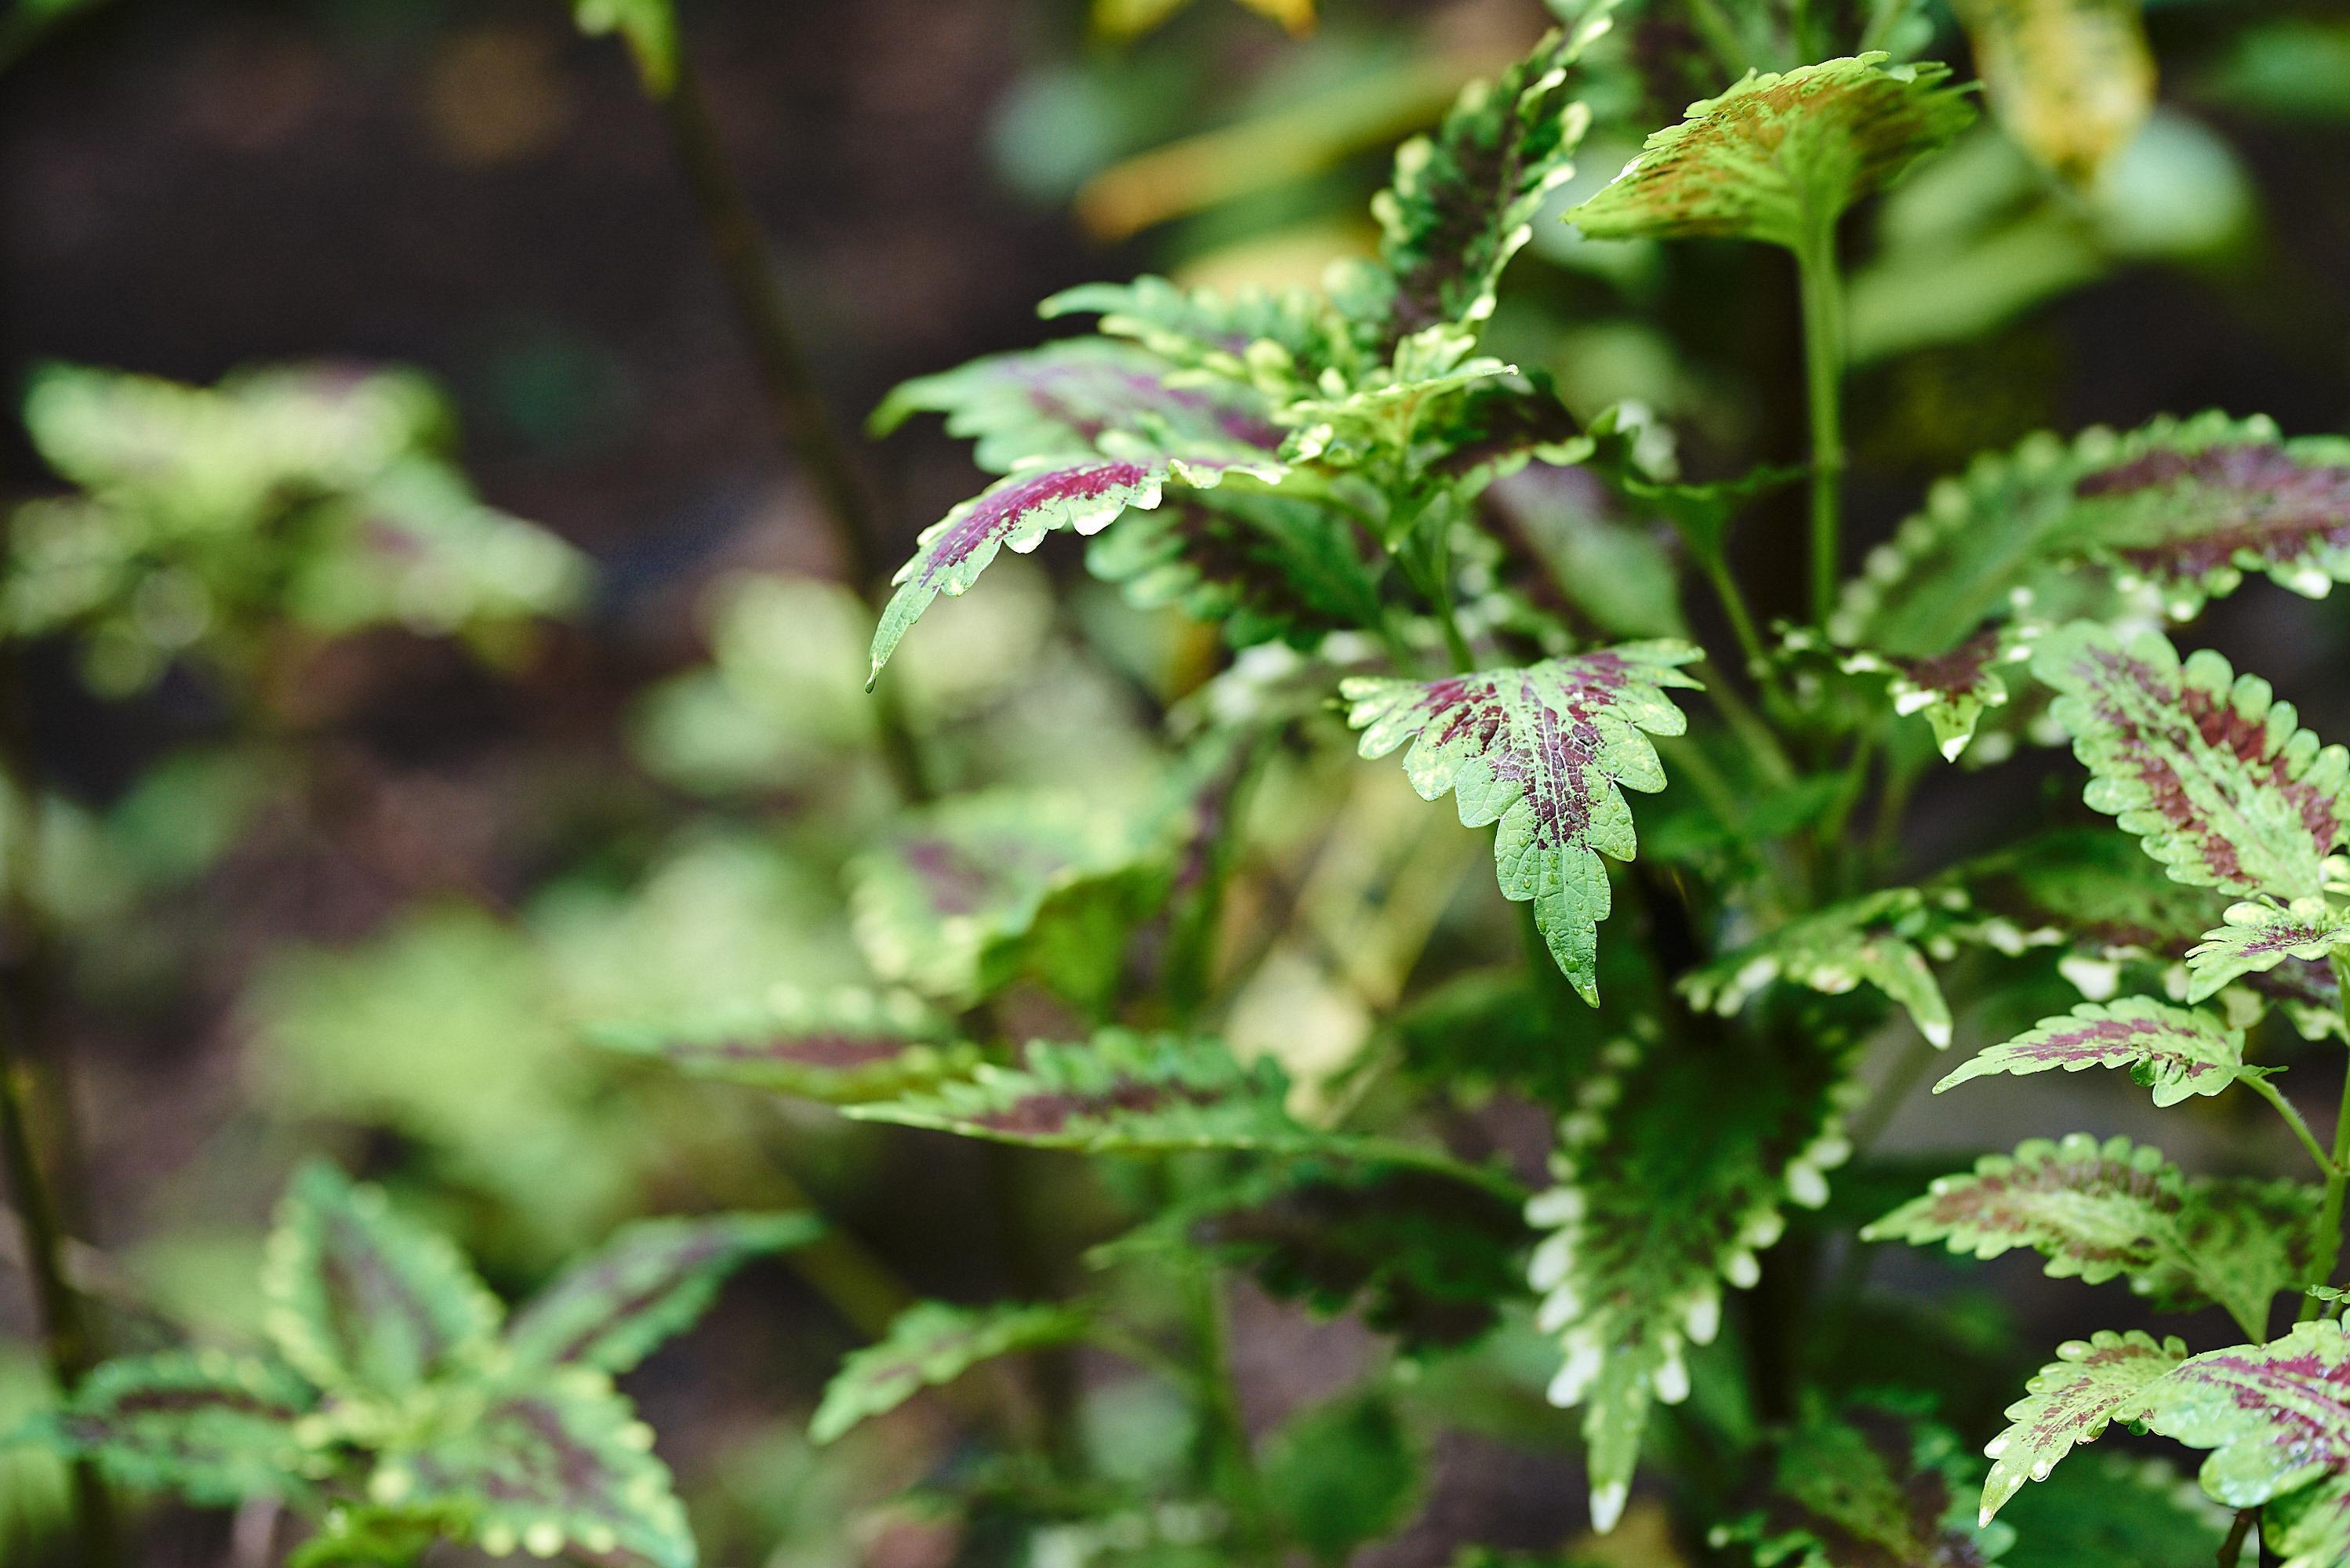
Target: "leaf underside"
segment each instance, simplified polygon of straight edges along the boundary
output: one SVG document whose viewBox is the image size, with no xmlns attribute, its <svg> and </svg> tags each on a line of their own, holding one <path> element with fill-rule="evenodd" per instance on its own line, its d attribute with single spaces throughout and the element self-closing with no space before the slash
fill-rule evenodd
<svg viewBox="0 0 2350 1568">
<path fill-rule="evenodd" d="M 1508 899 L 1529 902 L 1555 961 L 1588 1002 L 1596 1003 L 1596 932 L 1611 906 L 1611 891 L 1601 855 L 1629 860 L 1638 849 L 1633 820 L 1621 789 L 1661 790 L 1663 772 L 1647 734 L 1678 735 L 1687 723 L 1664 690 L 1696 686 L 1678 667 L 1700 656 L 1686 644 L 1648 641 L 1507 670 L 1454 676 L 1430 682 L 1353 677 L 1340 687 L 1364 758 L 1379 758 L 1412 741 L 1404 768 L 1415 790 L 1428 801 L 1452 793 L 1464 826 L 1496 826 L 1495 854 L 1501 890 Z"/>
</svg>

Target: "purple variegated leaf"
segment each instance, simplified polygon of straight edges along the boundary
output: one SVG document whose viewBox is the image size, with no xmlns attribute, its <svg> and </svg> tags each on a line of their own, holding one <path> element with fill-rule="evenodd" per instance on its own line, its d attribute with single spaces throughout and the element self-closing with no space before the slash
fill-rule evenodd
<svg viewBox="0 0 2350 1568">
<path fill-rule="evenodd" d="M 1076 462 L 1101 456 L 1104 438 L 1115 434 L 1123 440 L 1126 456 L 1153 452 L 1169 455 L 1203 454 L 1229 446 L 1236 456 L 1272 456 L 1287 433 L 1271 422 L 1263 397 L 1243 384 L 1227 379 L 1201 379 L 1176 386 L 1166 379 L 1178 367 L 1139 348 L 1096 337 L 1062 340 L 1032 350 L 985 357 L 956 369 L 905 382 L 882 403 L 869 421 L 875 434 L 886 434 L 919 410 L 942 413 L 949 434 L 977 440 L 974 460 L 982 468 L 1005 473 L 1039 458 Z"/>
<path fill-rule="evenodd" d="M 1647 734 L 1679 735 L 1687 722 L 1664 689 L 1697 687 L 1678 667 L 1700 658 L 1699 650 L 1676 641 L 1641 642 L 1512 670 L 1458 675 L 1433 681 L 1355 678 L 1341 684 L 1362 757 L 1381 758 L 1411 740 L 1406 774 L 1424 800 L 1453 793 L 1463 826 L 1498 825 L 1494 848 L 1501 891 L 1513 901 L 1530 901 L 1554 959 L 1585 998 L 1596 1005 L 1596 931 L 1612 901 L 1602 855 L 1630 860 L 1638 848 L 1633 821 L 1620 788 L 1654 792 L 1663 787 L 1663 773 Z"/>
<path fill-rule="evenodd" d="M 1735 1561 L 1787 1568 L 1986 1568 L 2008 1532 L 1984 1535 L 1961 1501 L 1978 1469 L 1949 1430 L 1924 1417 L 1917 1402 L 1879 1395 L 1835 1410 L 1813 1404 L 1793 1428 L 1773 1438 L 1758 1473 L 1744 1489 L 1756 1506 L 1711 1531 L 1710 1544 L 1744 1548 Z"/>
<path fill-rule="evenodd" d="M 1931 726 L 1939 750 L 1946 761 L 1954 761 L 1965 751 L 1987 711 L 2005 706 L 2011 695 L 2002 668 L 2030 659 L 2030 644 L 2011 628 L 1987 628 L 1943 654 L 1911 658 L 1861 649 L 1843 656 L 1841 665 L 1847 673 L 1880 673 L 1887 676 L 1887 690 L 1898 715 L 1923 714 Z"/>
<path fill-rule="evenodd" d="M 571 1263 L 514 1315 L 504 1339 L 516 1361 L 536 1366 L 580 1365 L 615 1375 L 630 1370 L 655 1347 L 698 1319 L 727 1276 L 755 1256 L 806 1244 L 824 1233 L 823 1223 L 810 1213 L 648 1220 L 625 1227 L 592 1253 Z"/>
<path fill-rule="evenodd" d="M 2293 706 L 2275 701 L 2268 682 L 2249 675 L 2238 678 L 2220 656 L 2200 649 L 2182 664 L 2168 639 L 2150 631 L 2125 640 L 2102 626 L 2080 621 L 2049 636 L 2035 653 L 2034 672 L 2062 693 L 2054 711 L 2093 776 L 2085 794 L 2089 805 L 2115 815 L 2182 883 L 2283 899 L 2317 896 L 2324 890 L 2324 863 L 2350 824 L 2350 753 L 2299 728 Z"/>
<path fill-rule="evenodd" d="M 1293 497 L 1222 490 L 1129 514 L 1118 527 L 1095 536 L 1087 553 L 1087 569 L 1097 577 L 1119 585 L 1128 602 L 1144 609 L 1174 604 L 1195 619 L 1221 622 L 1234 647 L 1247 647 L 1279 639 L 1307 647 L 1328 633 L 1376 623 L 1384 612 L 1374 566 L 1379 548 L 1357 521 L 1328 506 Z"/>
<path fill-rule="evenodd" d="M 910 628 L 941 593 L 955 597 L 967 591 L 1003 546 L 1024 554 L 1035 549 L 1048 532 L 1066 528 L 1085 536 L 1098 533 L 1129 507 L 1145 510 L 1159 506 L 1170 481 L 1210 489 L 1233 471 L 1246 471 L 1269 479 L 1280 472 L 1275 464 L 1210 457 L 1195 462 L 1179 458 L 1106 458 L 1020 470 L 959 507 L 922 534 L 917 554 L 896 574 L 896 590 L 882 612 L 871 649 L 870 686 Z"/>
<path fill-rule="evenodd" d="M 976 1366 L 998 1357 L 1081 1338 L 1090 1327 L 1088 1316 L 1079 1309 L 1047 1303 L 1003 1303 L 972 1309 L 926 1300 L 899 1314 L 882 1341 L 851 1353 L 827 1388 L 809 1430 L 816 1443 L 829 1443 L 863 1421 L 894 1409 L 924 1387 L 948 1385 Z"/>
<path fill-rule="evenodd" d="M 2227 909 L 2225 925 L 2207 933 L 2203 941 L 2186 955 L 2190 972 L 2189 1001 L 2200 1001 L 2241 977 L 2266 973 L 2293 960 L 2309 965 L 2329 961 L 2334 953 L 2350 948 L 2350 912 L 2331 906 L 2322 898 L 2297 898 L 2288 905 L 2255 902 L 2240 903 Z"/>
<path fill-rule="evenodd" d="M 2205 1014 L 2133 997 L 2107 1006 L 2085 1002 L 2068 1015 L 2044 1020 L 2024 1034 L 1982 1052 L 1934 1085 L 1937 1094 L 1966 1080 L 1998 1074 L 2023 1075 L 2056 1069 L 2075 1073 L 2090 1067 L 2124 1067 L 2152 1088 L 2155 1105 L 2167 1107 L 2192 1096 L 2215 1096 L 2243 1075 L 2243 1035 Z"/>
<path fill-rule="evenodd" d="M 1983 1489 L 1980 1518 L 1986 1524 L 2029 1480 L 2044 1480 L 2054 1466 L 2077 1445 L 2095 1441 L 2106 1429 L 2116 1411 L 2153 1380 L 2176 1367 L 2187 1358 L 2187 1345 L 2176 1336 L 2158 1341 L 2138 1330 L 2122 1334 L 2104 1329 L 2086 1341 L 2069 1341 L 2057 1347 L 2057 1360 L 2043 1366 L 2026 1385 L 2026 1397 L 2004 1411 L 2012 1424 L 1984 1449 L 1994 1461 Z"/>
<path fill-rule="evenodd" d="M 957 1040 L 951 1023 L 905 993 L 845 990 L 814 996 L 795 987 L 777 986 L 764 1003 L 679 1021 L 605 1025 L 590 1032 L 593 1042 L 613 1051 L 653 1058 L 688 1074 L 837 1105 L 885 1097 L 966 1071 L 980 1059 L 976 1046 Z"/>
<path fill-rule="evenodd" d="M 503 1309 L 451 1243 L 393 1211 L 380 1189 L 354 1185 L 333 1167 L 313 1162 L 296 1176 L 268 1245 L 261 1282 L 270 1306 L 265 1324 L 279 1353 L 296 1371 L 330 1393 L 394 1397 L 481 1363 L 503 1316 Z"/>
<path fill-rule="evenodd" d="M 2282 1559 L 2283 1568 L 2336 1568 L 2350 1558 L 2350 1340 L 2339 1321 L 2320 1320 L 2299 1324 L 2285 1336 L 2266 1345 L 2244 1345 L 2195 1355 L 2147 1385 L 2114 1412 L 2115 1418 L 2137 1423 L 2194 1449 L 2211 1450 L 2199 1477 L 2206 1493 L 2227 1508 L 2262 1510 L 2262 1545 Z"/>
<path fill-rule="evenodd" d="M 564 1555 L 604 1568 L 694 1568 L 698 1553 L 666 1466 L 651 1452 L 653 1435 L 602 1375 L 579 1366 L 536 1376 L 527 1386 L 489 1390 L 471 1420 L 440 1429 L 415 1450 L 387 1449 L 368 1486 L 376 1501 L 463 1519 L 472 1541 L 493 1556 L 509 1556 L 518 1548 L 538 1558 Z"/>
<path fill-rule="evenodd" d="M 1949 1005 L 1918 944 L 1938 934 L 1942 915 L 1915 888 L 1891 888 L 1830 905 L 1794 920 L 1683 976 L 1679 987 L 1696 1007 L 1726 1016 L 1736 1013 L 1762 989 L 1780 980 L 1832 996 L 1846 993 L 1866 982 L 1903 1007 L 1924 1036 L 1937 1050 L 1949 1046 L 1954 1034 Z"/>
<path fill-rule="evenodd" d="M 200 1504 L 233 1505 L 255 1497 L 305 1499 L 331 1465 L 331 1457 L 311 1451 L 301 1439 L 299 1422 L 318 1403 L 316 1390 L 280 1366 L 218 1352 L 172 1352 L 106 1363 L 83 1382 L 59 1410 L 37 1421 L 20 1437 L 96 1460 L 114 1480 L 130 1487 L 170 1489 Z"/>
</svg>

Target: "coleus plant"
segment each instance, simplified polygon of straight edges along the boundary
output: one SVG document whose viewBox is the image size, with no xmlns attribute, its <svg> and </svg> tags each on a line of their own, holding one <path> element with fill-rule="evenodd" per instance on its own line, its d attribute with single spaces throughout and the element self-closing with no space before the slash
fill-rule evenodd
<svg viewBox="0 0 2350 1568">
<path fill-rule="evenodd" d="M 412 1564 L 435 1541 L 636 1568 L 691 1568 L 698 1554 L 651 1434 L 611 1382 L 700 1315 L 728 1274 L 752 1257 L 811 1241 L 823 1227 L 805 1213 L 639 1221 L 571 1264 L 510 1315 L 447 1241 L 396 1211 L 382 1192 L 322 1164 L 300 1171 L 283 1202 L 263 1270 L 265 1346 L 172 1350 L 104 1364 L 66 1405 L 19 1437 L 95 1460 L 120 1485 L 175 1491 L 202 1505 L 272 1498 L 316 1526 L 289 1561 L 297 1564 Z"/>
<path fill-rule="evenodd" d="M 1324 1312 L 1359 1311 L 1421 1375 L 1492 1352 L 1498 1323 L 1550 1338 L 1549 1401 L 1575 1410 L 1595 1528 L 1614 1528 L 1657 1457 L 1681 1458 L 1680 1539 L 1762 1565 L 2230 1562 L 2254 1522 L 2296 1568 L 2350 1563 L 2350 1416 L 2331 1295 L 2350 1135 L 2323 1143 L 2254 1053 L 2272 1012 L 2310 1039 L 2345 1036 L 2350 761 L 2301 730 L 2293 709 L 2207 651 L 2182 660 L 2158 629 L 2256 578 L 2314 597 L 2350 568 L 2350 443 L 2218 412 L 2028 441 L 1939 484 L 1856 576 L 1845 577 L 1840 220 L 1968 129 L 1976 110 L 1949 67 L 1871 47 L 1817 59 L 1815 16 L 1772 36 L 1813 61 L 1746 75 L 1651 136 L 1622 174 L 1560 214 L 1613 7 L 1602 0 L 1403 150 L 1375 208 L 1377 255 L 1334 266 L 1321 288 L 1226 294 L 1154 278 L 1067 290 L 1043 309 L 1096 328 L 907 383 L 874 416 L 877 434 L 935 412 L 998 480 L 924 533 L 878 617 L 871 681 L 940 600 L 969 593 L 1001 554 L 1080 535 L 1087 567 L 1134 604 L 1216 625 L 1232 658 L 1173 714 L 1175 787 L 1138 805 L 996 789 L 920 802 L 848 872 L 873 992 L 743 1014 L 616 1024 L 604 1043 L 699 1073 L 837 1105 L 848 1117 L 1100 1158 L 1142 1215 L 1090 1259 L 1184 1282 L 1179 1340 L 1117 1288 L 976 1308 L 921 1303 L 846 1365 L 815 1419 L 824 1439 L 995 1360 L 1092 1342 L 1164 1376 L 1194 1403 L 1200 1439 L 1188 1474 L 1110 1487 L 1097 1504 L 1145 1553 L 1341 1557 L 1390 1511 L 1400 1479 L 1333 1535 L 1289 1494 L 1292 1433 L 1263 1441 L 1237 1417 L 1214 1281 L 1233 1267 Z M 1491 836 L 1497 890 L 1523 929 L 1517 958 L 1413 983 L 1334 1080 L 1297 1081 L 1232 1043 L 1267 927 L 1228 932 L 1269 758 L 1325 753 L 1341 738 Z M 1638 406 L 1579 409 L 1488 344 L 1505 265 L 1553 215 L 1596 240 L 1744 239 L 1791 253 L 1804 333 L 1809 463 L 1692 483 L 1675 470 L 1670 434 Z M 2132 1326 L 2064 1347 L 1978 1463 L 1929 1391 L 1855 1386 L 1839 1368 L 1857 1262 L 1826 1278 L 1823 1250 L 1896 1240 L 2043 1253 L 2052 1275 L 2126 1282 L 2158 1310 L 2221 1309 L 2246 1343 L 2204 1353 Z M 2131 1140 L 2078 1133 L 1989 1155 L 1871 1224 L 1837 1187 L 1913 1074 L 1976 1017 L 2044 993 L 2048 959 L 2085 999 L 1951 1070 L 1941 1082 L 2125 1066 L 2167 1108 L 2239 1092 L 2264 1100 L 2319 1178 L 2189 1173 Z M 2128 137 L 2151 91 L 2134 7 L 1965 6 L 2001 119 L 2054 171 L 2084 180 Z M 2071 736 L 2109 828 L 2054 822 L 2014 846 L 1896 880 L 1909 792 L 1942 762 L 1986 767 L 2055 733 Z M 1733 648 L 1711 654 L 1670 602 L 1638 639 L 1544 538 L 1595 527 L 1593 500 L 1677 535 L 1679 568 L 1716 597 Z M 1731 561 L 1730 537 L 1791 478 L 1808 479 L 1807 604 L 1769 636 Z M 2214 1451 L 2197 1501 L 2162 1468 L 2095 1467 L 1994 1512 L 2116 1419 Z M 1556 1119 L 1547 1186 L 1463 1153 L 1462 1117 L 1496 1094 L 1534 1101 Z M 2112 93 L 2067 96 L 2060 64 L 2088 53 L 2122 62 Z M 1893 5 L 1856 40 L 1874 47 L 1917 31 Z M 2283 1339 L 2268 1337 L 2278 1299 L 2307 1303 Z M 1356 1406 L 1299 1417 L 1367 1433 Z M 1392 1407 L 1399 1385 L 1378 1371 L 1360 1397 Z M 1040 1438 L 1065 1483 L 1086 1460 Z"/>
</svg>

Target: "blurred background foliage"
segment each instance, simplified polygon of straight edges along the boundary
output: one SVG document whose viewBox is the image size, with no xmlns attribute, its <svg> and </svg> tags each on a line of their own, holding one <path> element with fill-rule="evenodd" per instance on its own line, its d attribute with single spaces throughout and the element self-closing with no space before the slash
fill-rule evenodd
<svg viewBox="0 0 2350 1568">
<path fill-rule="evenodd" d="M 299 1153 L 327 1149 L 448 1226 L 508 1290 L 632 1214 L 817 1200 L 911 1289 L 963 1301 L 1035 1288 L 978 1152 L 654 1074 L 579 1044 L 593 1023 L 734 1009 L 867 977 L 843 890 L 892 806 L 862 675 L 870 618 L 828 555 L 813 491 L 774 444 L 691 212 L 619 49 L 579 37 L 552 0 L 16 0 L 0 26 L 0 358 L 26 420 L 0 437 L 0 483 L 16 510 L 11 621 L 34 635 L 32 739 L 47 784 L 37 890 L 65 960 L 77 1121 L 97 1182 L 77 1262 L 125 1344 L 240 1334 L 265 1208 Z M 2218 406 L 2312 431 L 2350 429 L 2350 18 L 2319 1 L 2166 0 L 2078 7 L 2073 30 L 2033 36 L 2009 0 L 1818 8 L 1648 0 L 1599 52 L 1588 151 L 1560 209 L 1605 182 L 1647 133 L 1744 67 L 1792 64 L 1807 24 L 1979 67 L 1996 113 L 1856 225 L 1851 296 L 1859 512 L 1881 535 L 1932 476 L 2031 431 Z M 1033 338 L 1032 302 L 1065 286 L 1149 269 L 1217 286 L 1303 281 L 1376 241 L 1366 206 L 1393 143 L 1527 46 L 1546 18 L 1527 0 L 858 0 L 853 6 L 684 0 L 686 33 L 844 423 L 901 378 Z M 1461 1539 L 1556 1549 L 1575 1506 L 1565 1422 L 1530 1417 L 1545 1365 L 1520 1324 L 1423 1381 L 1408 1363 L 1333 1404 L 1377 1342 L 1257 1293 L 1243 1300 L 1235 1353 L 1278 1487 L 1330 1560 L 1396 1525 L 1379 1564 L 1445 1563 Z M 1230 1034 L 1283 1060 L 1301 1096 L 1337 1095 L 1398 1003 L 1433 1006 L 1497 909 L 1458 893 L 1479 852 L 1389 776 L 1303 745 L 1275 760 L 1253 798 L 1235 939 L 1249 971 Z M 782 1262 L 754 1267 L 709 1325 L 631 1376 L 717 1563 L 993 1562 L 954 1514 L 878 1501 L 954 1472 L 954 1428 L 918 1400 L 817 1459 L 805 1418 L 856 1327 Z M 941 607 L 898 659 L 903 696 L 949 784 L 1048 786 L 1131 809 L 1162 773 L 1161 723 L 1221 661 L 1213 631 L 1130 604 L 1059 556 L 997 566 L 987 594 Z M 1700 478 L 1798 452 L 1795 327 L 1781 257 L 1731 245 L 1595 245 L 1545 221 L 1503 299 L 1493 351 L 1551 373 L 1578 410 L 1635 397 L 1668 416 Z M 1566 484 L 1520 486 L 1508 504 L 1598 625 L 1640 636 L 1677 625 L 1660 536 Z M 1980 1346 L 1980 1365 L 1945 1364 L 1954 1415 L 2000 1402 L 2026 1346 L 2092 1325 L 2025 1266 L 1997 1270 L 2034 1320 L 2022 1336 L 1981 1292 L 1944 1289 L 1934 1341 Z M 2224 611 L 2245 662 L 2300 692 L 2320 731 L 2350 725 L 2341 618 L 2275 597 Z M 1143 1475 L 1188 1438 L 1155 1386 L 1092 1369 L 1084 1417 L 1106 1471 Z M 898 544 L 973 487 L 956 443 L 922 429 L 873 454 Z M 0 1454 L 0 1560 L 45 1562 L 65 1493 L 45 1460 Z M 271 1521 L 159 1516 L 143 1563 L 257 1563 Z M 1036 1231 L 1096 1241 L 1121 1198 L 1076 1171 L 1014 1195 Z M 0 1258 L 0 1428 L 41 1398 L 10 1256 Z M 2030 778 L 1946 779 L 1924 857 L 1954 850 Z M 1746 529 L 1744 571 L 1792 600 L 1795 564 L 1768 521 Z M 1705 813 L 1669 797 L 1653 842 L 1702 866 Z M 1541 1126 L 1496 1099 L 1481 1137 L 1538 1151 Z M 1088 1562 L 1115 1520 L 1050 1537 L 1037 1563 Z M 1637 1517 L 1595 1562 L 1673 1562 Z M 2087 104 L 2064 95 L 2092 74 L 2143 88 Z M 1071 1002 L 1039 987 L 1014 1005 L 1060 1017 Z M 1920 1344 L 1888 1311 L 1875 1345 Z M 1468 1431 L 1425 1438 L 1432 1407 Z"/>
</svg>

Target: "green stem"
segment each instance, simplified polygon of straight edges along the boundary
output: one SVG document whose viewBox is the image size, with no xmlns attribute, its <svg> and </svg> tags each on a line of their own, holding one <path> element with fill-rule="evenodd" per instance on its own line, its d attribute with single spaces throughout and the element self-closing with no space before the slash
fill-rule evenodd
<svg viewBox="0 0 2350 1568">
<path fill-rule="evenodd" d="M 2241 1568 L 2244 1547 L 2261 1511 L 2257 1507 L 2238 1511 L 2227 1537 L 2219 1550 L 2217 1559 L 2219 1568 Z"/>
<path fill-rule="evenodd" d="M 809 477 L 821 501 L 841 556 L 857 587 L 879 605 L 889 592 L 879 514 L 858 465 L 836 428 L 804 352 L 761 227 L 729 163 L 697 75 L 681 51 L 673 82 L 665 94 L 649 88 L 665 118 L 677 158 L 713 253 L 779 434 Z M 874 692 L 882 755 L 902 798 L 926 802 L 937 794 L 894 684 L 884 680 Z"/>
<path fill-rule="evenodd" d="M 1230 1354 L 1229 1334 L 1221 1283 L 1212 1267 L 1202 1263 L 1189 1272 L 1186 1303 L 1200 1374 L 1198 1385 L 1202 1402 L 1201 1421 L 1211 1477 L 1229 1496 L 1233 1508 L 1239 1560 L 1252 1563 L 1273 1561 L 1270 1522 L 1263 1486 L 1242 1412 Z"/>
<path fill-rule="evenodd" d="M 1825 626 L 1834 603 L 1840 556 L 1840 489 L 1846 461 L 1841 427 L 1840 380 L 1844 359 L 1842 311 L 1832 217 L 1806 223 L 1803 240 L 1795 248 L 1802 305 L 1806 381 L 1813 448 L 1811 484 L 1811 612 L 1814 624 Z"/>
<path fill-rule="evenodd" d="M 2334 1166 L 2298 1110 L 2291 1105 L 2264 1075 L 2255 1075 L 2245 1080 L 2255 1092 L 2270 1104 L 2286 1122 L 2317 1167 L 2322 1176 L 2330 1177 L 2334 1174 Z"/>
<path fill-rule="evenodd" d="M 2314 1276 L 2321 1282 L 2331 1281 L 2341 1251 L 2341 1227 L 2346 1179 L 2350 1179 L 2350 1072 L 2346 1072 L 2338 1108 L 2329 1172 L 2325 1179 L 2319 1224 L 2321 1256 Z M 2350 1022 L 2350 957 L 2337 950 L 2331 958 L 2346 1022 Z M 2314 1297 L 2305 1297 L 2298 1319 L 2310 1322 L 2323 1314 L 2325 1304 Z"/>
</svg>

